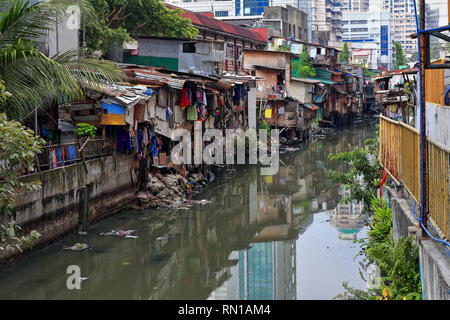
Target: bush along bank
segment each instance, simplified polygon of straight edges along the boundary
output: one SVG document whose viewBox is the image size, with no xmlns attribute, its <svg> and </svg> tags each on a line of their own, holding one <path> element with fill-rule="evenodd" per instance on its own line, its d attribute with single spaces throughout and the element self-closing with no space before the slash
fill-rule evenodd
<svg viewBox="0 0 450 320">
<path fill-rule="evenodd" d="M 384 200 L 376 198 L 376 190 L 375 186 L 379 186 L 380 170 L 381 166 L 376 159 L 377 150 L 374 146 L 373 140 L 366 142 L 366 146 L 352 151 L 329 156 L 333 159 L 342 161 L 348 165 L 350 169 L 343 173 L 330 172 L 329 176 L 334 180 L 344 185 L 349 192 L 344 201 L 350 201 L 354 200 L 364 202 L 365 210 L 371 215 L 368 234 L 367 238 L 356 240 L 360 245 L 359 255 L 363 256 L 362 266 L 366 268 L 372 264 L 377 264 L 381 276 L 375 280 L 376 284 L 366 291 L 352 288 L 346 283 L 342 284 L 346 292 L 335 299 L 358 300 L 421 300 L 421 284 L 419 266 L 419 258 L 418 247 L 413 236 L 393 240 L 393 225 L 391 209 L 387 207 Z"/>
</svg>

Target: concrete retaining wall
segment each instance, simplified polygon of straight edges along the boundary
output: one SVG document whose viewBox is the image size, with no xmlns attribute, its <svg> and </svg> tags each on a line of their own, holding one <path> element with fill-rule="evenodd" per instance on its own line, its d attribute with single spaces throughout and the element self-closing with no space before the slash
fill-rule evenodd
<svg viewBox="0 0 450 320">
<path fill-rule="evenodd" d="M 421 240 L 419 244 L 421 267 L 421 271 L 423 291 L 423 299 L 432 300 L 450 300 L 450 256 L 444 253 L 445 249 L 442 244 L 432 240 Z"/>
<path fill-rule="evenodd" d="M 420 258 L 420 268 L 423 290 L 423 299 L 432 300 L 450 300 L 450 258 L 448 249 L 445 249 L 443 245 L 435 241 L 428 239 L 423 239 L 417 236 L 417 242 L 419 246 Z M 412 201 L 407 199 L 404 192 L 394 190 L 391 188 L 385 188 L 392 211 L 394 240 L 400 237 L 405 237 L 411 234 L 416 234 L 420 235 L 420 232 L 416 232 L 418 229 L 418 224 L 412 215 Z M 420 215 L 417 208 L 415 215 Z"/>
<path fill-rule="evenodd" d="M 66 233 L 75 229 L 79 224 L 80 205 L 79 200 L 79 191 L 81 187 L 86 186 L 88 197 L 88 222 L 91 223 L 103 216 L 118 210 L 133 201 L 135 196 L 135 189 L 133 185 L 133 178 L 136 183 L 134 172 L 132 177 L 132 156 L 120 154 L 116 156 L 110 156 L 92 160 L 86 162 L 88 173 L 81 162 L 76 164 L 43 172 L 42 177 L 42 188 L 33 192 L 24 192 L 18 196 L 15 215 L 15 219 L 24 231 L 37 230 L 42 236 L 35 245 L 42 245 L 58 238 Z M 35 174 L 22 178 L 26 180 L 41 181 L 40 174 Z M 0 260 L 7 257 L 0 256 Z"/>
</svg>

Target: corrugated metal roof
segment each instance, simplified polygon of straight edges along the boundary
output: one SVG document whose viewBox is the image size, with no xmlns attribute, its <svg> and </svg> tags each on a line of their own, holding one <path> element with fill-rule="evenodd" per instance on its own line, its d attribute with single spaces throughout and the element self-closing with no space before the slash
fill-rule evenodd
<svg viewBox="0 0 450 320">
<path fill-rule="evenodd" d="M 172 9 L 179 9 L 183 11 L 181 16 L 190 20 L 191 20 L 192 24 L 196 26 L 206 28 L 225 33 L 231 34 L 235 36 L 249 39 L 254 41 L 266 43 L 267 39 L 262 35 L 254 31 L 244 28 L 233 25 L 217 19 L 212 18 L 204 14 L 190 11 L 177 7 L 172 5 L 166 4 L 166 6 Z"/>
<path fill-rule="evenodd" d="M 302 78 L 298 78 L 292 77 L 291 80 L 296 81 L 308 83 L 313 84 L 320 83 L 321 81 L 319 79 L 315 80 L 317 79 Z"/>
</svg>

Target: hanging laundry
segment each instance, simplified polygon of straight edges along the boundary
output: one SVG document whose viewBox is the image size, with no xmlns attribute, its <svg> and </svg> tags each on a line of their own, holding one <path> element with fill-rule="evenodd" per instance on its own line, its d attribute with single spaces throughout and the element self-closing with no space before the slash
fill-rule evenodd
<svg viewBox="0 0 450 320">
<path fill-rule="evenodd" d="M 130 153 L 132 149 L 132 147 L 130 135 L 129 131 L 122 129 L 118 129 L 117 132 L 117 152 L 122 153 Z"/>
<path fill-rule="evenodd" d="M 180 107 L 184 109 L 185 108 L 191 104 L 188 93 L 188 88 L 185 86 L 184 86 L 181 93 L 180 103 Z"/>
<path fill-rule="evenodd" d="M 203 91 L 203 95 L 202 104 L 206 106 L 208 105 L 205 91 Z"/>
<path fill-rule="evenodd" d="M 68 162 L 68 164 L 71 164 L 75 163 L 76 157 L 76 149 L 74 145 L 69 145 L 67 148 Z"/>
<path fill-rule="evenodd" d="M 187 109 L 186 119 L 189 120 L 194 121 L 198 119 L 197 109 L 196 105 L 190 105 Z"/>
</svg>

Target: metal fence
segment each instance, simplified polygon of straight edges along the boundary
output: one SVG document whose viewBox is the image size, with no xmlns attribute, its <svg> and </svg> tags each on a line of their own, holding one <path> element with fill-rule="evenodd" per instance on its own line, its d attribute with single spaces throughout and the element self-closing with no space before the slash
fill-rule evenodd
<svg viewBox="0 0 450 320">
<path fill-rule="evenodd" d="M 86 142 L 88 143 L 82 144 L 76 142 L 54 145 L 44 146 L 42 152 L 38 156 L 38 164 L 41 170 L 48 170 L 69 165 L 81 161 L 100 157 L 112 154 L 113 147 L 111 141 L 108 139 L 93 139 Z"/>
<path fill-rule="evenodd" d="M 420 137 L 419 133 L 416 129 L 401 122 L 395 121 L 380 115 L 380 161 L 383 166 L 398 183 L 402 183 L 409 193 L 417 203 L 420 203 L 420 192 L 421 188 L 420 175 Z M 427 201 L 429 205 L 429 218 L 441 236 L 447 238 L 449 237 L 450 201 L 450 165 L 450 149 L 428 139 L 426 146 L 428 175 L 427 184 Z"/>
</svg>

